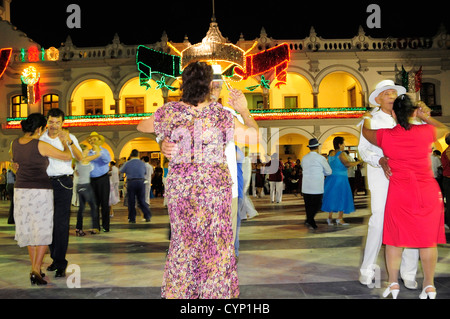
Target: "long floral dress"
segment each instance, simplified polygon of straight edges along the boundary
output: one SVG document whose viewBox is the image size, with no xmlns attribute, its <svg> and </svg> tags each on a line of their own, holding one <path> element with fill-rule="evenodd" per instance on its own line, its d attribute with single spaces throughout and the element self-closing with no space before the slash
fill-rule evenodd
<svg viewBox="0 0 450 319">
<path fill-rule="evenodd" d="M 216 102 L 198 111 L 181 102 L 169 102 L 155 112 L 155 132 L 159 138 L 168 137 L 170 141 L 177 144 L 177 150 L 170 161 L 165 194 L 168 200 L 168 209 L 171 227 L 171 240 L 162 283 L 162 298 L 196 299 L 238 298 L 239 292 L 231 219 L 231 188 L 232 182 L 224 151 L 226 143 L 233 138 L 234 123 L 232 115 Z"/>
</svg>

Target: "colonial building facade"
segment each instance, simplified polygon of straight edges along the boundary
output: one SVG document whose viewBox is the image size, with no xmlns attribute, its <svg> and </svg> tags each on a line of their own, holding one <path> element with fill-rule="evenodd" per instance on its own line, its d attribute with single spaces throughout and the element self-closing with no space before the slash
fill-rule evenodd
<svg viewBox="0 0 450 319">
<path fill-rule="evenodd" d="M 378 82 L 389 78 L 399 83 L 409 77 L 409 88 L 413 95 L 418 96 L 433 108 L 433 116 L 450 125 L 450 36 L 444 27 L 436 31 L 433 38 L 371 39 L 361 26 L 352 39 L 323 39 L 311 28 L 310 35 L 303 39 L 272 39 L 263 28 L 259 37 L 251 41 L 241 37 L 235 45 L 250 55 L 287 44 L 290 54 L 285 84 L 279 86 L 273 72 L 230 83 L 234 87 L 244 90 L 250 108 L 260 127 L 263 138 L 259 146 L 252 146 L 251 151 L 264 156 L 278 151 L 282 159 L 301 159 L 307 152 L 308 139 L 315 137 L 322 143 L 322 153 L 327 153 L 332 147 L 332 139 L 338 135 L 344 136 L 347 145 L 355 156 L 359 133 L 357 126 L 359 119 L 369 105 L 368 98 Z M 147 44 L 124 45 L 117 34 L 106 47 L 78 47 L 68 38 L 59 48 L 44 48 L 29 38 L 9 21 L 9 17 L 4 9 L 0 22 L 0 48 L 2 52 L 0 64 L 0 119 L 2 126 L 0 133 L 0 160 L 3 168 L 10 159 L 8 153 L 10 142 L 22 134 L 19 120 L 34 112 L 46 113 L 50 108 L 58 107 L 67 114 L 66 126 L 82 143 L 93 130 L 105 136 L 106 146 L 113 158 L 127 157 L 133 148 L 139 149 L 142 154 L 151 154 L 153 158 L 159 158 L 159 148 L 154 135 L 141 133 L 136 130 L 136 124 L 166 102 L 179 99 L 179 81 L 154 75 L 148 84 L 151 88 L 141 87 L 136 62 L 136 54 L 139 45 L 175 56 L 192 45 L 187 37 L 183 43 L 172 43 L 167 34 L 163 34 L 159 42 Z M 410 80 L 421 73 L 421 90 L 416 93 Z M 221 36 L 217 23 L 212 22 L 207 36 L 213 34 Z M 228 91 L 223 89 L 220 99 L 225 105 L 228 98 Z M 442 151 L 447 146 L 441 139 L 434 147 Z M 31 70 L 37 74 L 24 73 Z"/>
</svg>

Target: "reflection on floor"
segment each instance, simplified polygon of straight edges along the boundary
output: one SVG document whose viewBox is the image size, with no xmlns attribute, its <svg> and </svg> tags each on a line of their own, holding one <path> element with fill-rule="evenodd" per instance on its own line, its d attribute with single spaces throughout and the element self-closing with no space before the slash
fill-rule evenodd
<svg viewBox="0 0 450 319">
<path fill-rule="evenodd" d="M 314 232 L 305 227 L 304 203 L 301 196 L 289 194 L 283 196 L 283 203 L 271 204 L 268 196 L 262 199 L 251 197 L 260 216 L 242 223 L 240 234 L 240 253 L 238 267 L 241 299 L 380 299 L 385 286 L 386 276 L 384 261 L 384 249 L 380 252 L 378 264 L 382 272 L 378 287 L 369 288 L 358 283 L 358 274 L 369 216 L 368 197 L 361 195 L 355 197 L 356 212 L 349 215 L 345 219 L 349 226 L 327 226 L 325 213 L 319 213 L 317 218 L 319 229 Z M 138 220 L 136 224 L 128 224 L 126 207 L 121 203 L 114 207 L 114 215 L 111 220 L 111 232 L 81 237 L 75 237 L 76 207 L 72 207 L 70 238 L 68 254 L 69 267 L 66 278 L 54 278 L 53 273 L 47 272 L 48 285 L 44 287 L 31 286 L 29 280 L 30 264 L 26 248 L 19 248 L 14 240 L 14 226 L 6 223 L 9 201 L 0 202 L 0 298 L 18 299 L 29 298 L 86 299 L 159 299 L 163 271 L 168 243 L 168 217 L 161 198 L 156 198 L 151 201 L 153 217 L 150 223 Z M 440 245 L 439 250 L 439 259 L 436 272 L 436 285 L 439 299 L 450 299 L 450 245 Z M 402 285 L 399 299 L 417 299 L 420 291 L 407 289 Z M 85 230 L 89 228 L 91 220 L 87 209 L 84 222 Z M 422 271 L 420 267 L 417 278 L 420 288 L 422 283 Z M 50 257 L 46 254 L 43 270 L 50 264 Z"/>
</svg>

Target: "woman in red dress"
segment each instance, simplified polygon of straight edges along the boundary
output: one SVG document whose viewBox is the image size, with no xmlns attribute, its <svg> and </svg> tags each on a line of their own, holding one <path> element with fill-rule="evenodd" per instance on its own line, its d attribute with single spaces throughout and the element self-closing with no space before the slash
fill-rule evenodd
<svg viewBox="0 0 450 319">
<path fill-rule="evenodd" d="M 399 293 L 398 278 L 402 249 L 406 247 L 411 248 L 419 248 L 424 275 L 423 288 L 420 298 L 435 298 L 434 276 L 437 259 L 437 244 L 446 244 L 444 224 L 444 208 L 441 192 L 432 172 L 430 156 L 432 143 L 449 131 L 445 125 L 430 117 L 428 108 L 421 102 L 415 105 L 407 95 L 401 95 L 395 100 L 393 108 L 398 125 L 392 129 L 368 130 L 369 119 L 365 120 L 363 131 L 364 136 L 372 143 L 382 148 L 385 155 L 388 159 L 392 174 L 390 178 L 385 213 L 383 236 L 383 242 L 386 246 L 386 262 L 390 285 L 382 296 L 387 297 L 391 292 L 394 299 Z M 421 125 L 415 125 L 418 118 L 427 124 Z"/>
</svg>

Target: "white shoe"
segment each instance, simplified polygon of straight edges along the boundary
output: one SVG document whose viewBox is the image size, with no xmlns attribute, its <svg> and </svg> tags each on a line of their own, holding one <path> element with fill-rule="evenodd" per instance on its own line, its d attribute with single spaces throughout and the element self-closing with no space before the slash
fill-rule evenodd
<svg viewBox="0 0 450 319">
<path fill-rule="evenodd" d="M 257 213 L 251 216 L 247 216 L 248 221 L 249 220 L 259 215 L 259 213 Z"/>
<path fill-rule="evenodd" d="M 399 286 L 399 284 L 395 282 L 392 282 L 383 293 L 382 295 L 385 299 L 386 298 L 391 294 L 393 299 L 397 299 L 397 297 L 399 293 L 399 288 L 395 289 L 391 289 L 391 287 L 396 285 Z"/>
<path fill-rule="evenodd" d="M 337 219 L 336 222 L 337 225 L 345 226 L 349 226 L 349 224 L 345 222 L 342 223 L 340 222 L 344 220 Z"/>
<path fill-rule="evenodd" d="M 424 288 L 419 296 L 420 299 L 435 299 L 437 294 L 435 287 L 433 285 L 429 285 Z M 433 288 L 435 290 L 433 291 L 427 292 L 425 291 L 429 288 Z"/>
<path fill-rule="evenodd" d="M 373 283 L 373 281 L 375 277 L 373 273 L 371 274 L 364 274 L 366 275 L 361 274 L 359 278 L 359 282 L 363 285 L 367 286 Z"/>
<path fill-rule="evenodd" d="M 329 226 L 333 226 L 334 225 L 332 221 L 332 219 L 327 219 L 327 222 Z"/>
<path fill-rule="evenodd" d="M 407 280 L 403 278 L 402 279 L 402 280 L 404 284 L 404 286 L 408 289 L 412 290 L 416 290 L 418 288 L 418 284 L 417 281 L 413 280 Z"/>
</svg>

